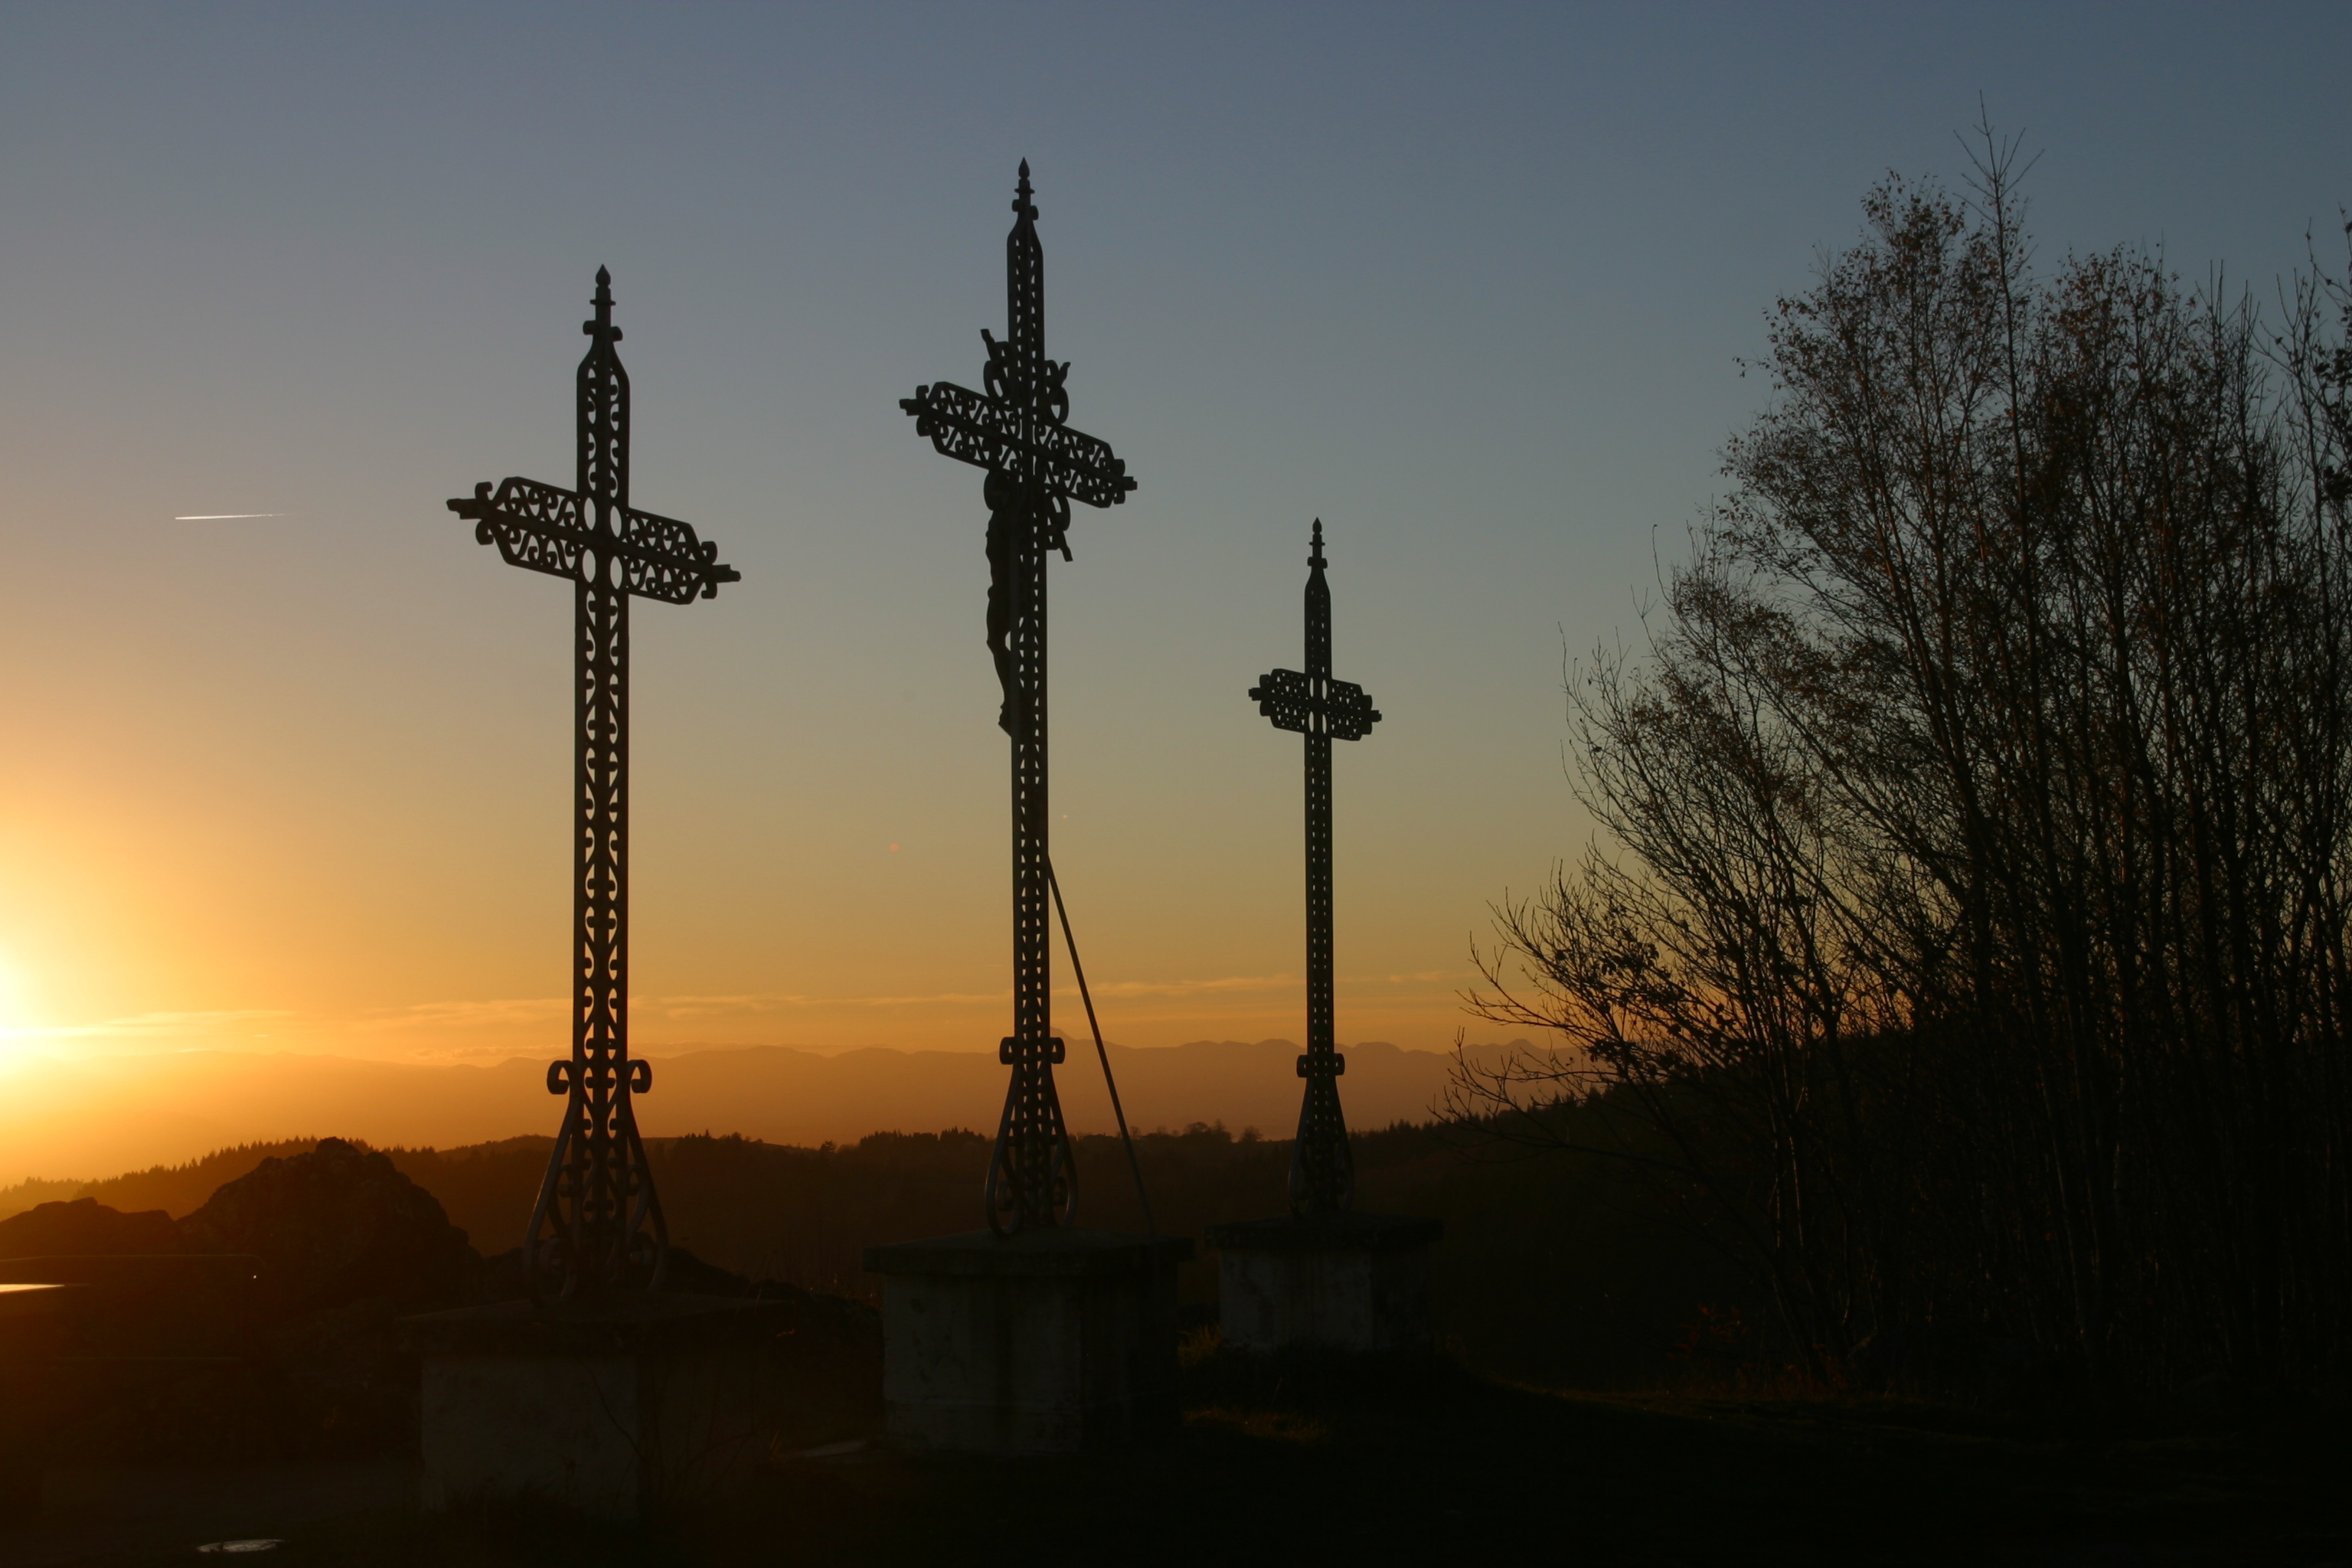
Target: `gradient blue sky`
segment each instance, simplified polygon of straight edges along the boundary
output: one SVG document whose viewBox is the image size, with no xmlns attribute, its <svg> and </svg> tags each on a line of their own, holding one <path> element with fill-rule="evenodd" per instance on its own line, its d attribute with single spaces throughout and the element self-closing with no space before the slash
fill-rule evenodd
<svg viewBox="0 0 2352 1568">
<path fill-rule="evenodd" d="M 478 549 L 441 500 L 513 471 L 569 482 L 571 376 L 593 269 L 612 268 L 636 397 L 635 501 L 695 522 L 746 578 L 709 605 L 640 607 L 636 621 L 636 1024 L 640 1044 L 992 1045 L 1005 1015 L 1003 762 L 982 624 L 980 476 L 932 455 L 895 406 L 919 382 L 977 376 L 983 325 L 1003 331 L 1002 243 L 1014 163 L 1032 160 L 1044 216 L 1050 350 L 1074 363 L 1075 423 L 1114 442 L 1142 483 L 1128 507 L 1078 518 L 1075 564 L 1055 567 L 1058 858 L 1113 1037 L 1139 1045 L 1299 1032 L 1297 742 L 1270 732 L 1243 693 L 1263 669 L 1297 660 L 1305 532 L 1318 514 L 1331 533 L 1339 670 L 1370 687 L 1387 722 L 1339 758 L 1340 1037 L 1444 1046 L 1485 907 L 1587 839 L 1562 780 L 1561 654 L 1637 631 L 1640 605 L 1717 485 L 1715 449 L 1759 406 L 1763 310 L 1858 230 L 1858 197 L 1889 169 L 1960 178 L 1979 103 L 2042 159 L 2027 182 L 2042 256 L 2145 241 L 2197 277 L 2219 261 L 2266 295 L 2352 196 L 2352 6 L 298 5 L 0 6 L 0 536 L 11 584 L 0 630 L 0 1018 L 22 1051 L 237 1046 L 444 1058 L 560 1047 L 565 958 L 569 594 Z M 178 513 L 287 514 L 188 524 Z"/>
</svg>

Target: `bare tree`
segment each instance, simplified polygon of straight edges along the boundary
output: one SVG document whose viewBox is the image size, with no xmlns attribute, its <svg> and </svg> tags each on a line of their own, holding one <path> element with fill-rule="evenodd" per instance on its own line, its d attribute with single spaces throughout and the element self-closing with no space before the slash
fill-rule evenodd
<svg viewBox="0 0 2352 1568">
<path fill-rule="evenodd" d="M 1770 407 L 1725 451 L 1729 490 L 1670 578 L 1643 658 L 1599 655 L 1570 686 L 1580 795 L 1609 838 L 1533 900 L 1502 907 L 1472 1006 L 1486 1018 L 1559 1030 L 1580 1052 L 1457 1073 L 1456 1113 L 1489 1125 L 1540 1125 L 1546 1106 L 1601 1097 L 1634 1110 L 1770 1290 L 1800 1354 L 1838 1353 L 1889 1322 L 1954 1319 L 2070 1347 L 2103 1386 L 2140 1388 L 2215 1367 L 2289 1382 L 2329 1373 L 2352 1296 L 2352 1094 L 2344 1056 L 2352 832 L 2352 611 L 2347 590 L 2346 290 L 2313 280 L 2294 290 L 2279 336 L 2220 286 L 2188 289 L 2154 257 L 2124 248 L 2034 274 L 2009 149 L 1988 138 L 1966 196 L 1894 180 L 1865 199 L 1865 236 L 1772 315 Z"/>
</svg>

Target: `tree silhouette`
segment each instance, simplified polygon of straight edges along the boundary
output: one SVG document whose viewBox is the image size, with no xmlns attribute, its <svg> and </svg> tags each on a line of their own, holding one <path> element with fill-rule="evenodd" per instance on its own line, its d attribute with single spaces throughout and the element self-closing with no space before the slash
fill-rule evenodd
<svg viewBox="0 0 2352 1568">
<path fill-rule="evenodd" d="M 1971 1322 L 2072 1350 L 2088 1379 L 2111 1390 L 2159 1385 L 2211 1370 L 2298 1384 L 2333 1367 L 2352 1299 L 2352 1085 L 2345 1053 L 2352 880 L 2352 549 L 2347 549 L 2347 290 L 2315 275 L 2288 292 L 2280 331 L 2220 282 L 2188 288 L 2153 254 L 2123 247 L 2036 272 L 2018 203 L 2014 149 L 1987 134 L 1966 193 L 1895 178 L 1866 197 L 1864 236 L 1771 315 L 1769 407 L 1725 449 L 1728 495 L 1697 528 L 1638 655 L 1603 650 L 1570 683 L 1580 794 L 1609 837 L 1533 899 L 1502 904 L 1473 1007 L 1487 1018 L 1559 1030 L 1574 1048 L 1456 1076 L 1456 1111 L 1542 1142 L 1549 1108 L 1605 1089 L 1659 1138 L 1711 1229 L 1766 1282 L 1794 1348 L 1818 1359 L 1902 1321 Z"/>
</svg>

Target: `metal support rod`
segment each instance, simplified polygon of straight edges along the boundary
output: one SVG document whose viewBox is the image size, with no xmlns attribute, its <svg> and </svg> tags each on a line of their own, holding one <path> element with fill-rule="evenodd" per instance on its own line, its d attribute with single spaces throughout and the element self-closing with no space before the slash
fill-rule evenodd
<svg viewBox="0 0 2352 1568">
<path fill-rule="evenodd" d="M 1097 1048 L 1109 1098 L 1149 1234 L 1156 1237 L 1157 1229 L 1129 1128 L 1108 1058 L 1107 1047 L 1076 950 L 1063 895 L 1049 858 L 1047 865 L 1047 878 L 1067 950 Z"/>
<path fill-rule="evenodd" d="M 983 393 L 940 382 L 921 387 L 900 405 L 940 452 L 988 471 L 982 494 L 990 510 L 987 551 L 992 571 L 987 637 L 1003 693 L 999 721 L 1010 736 L 1013 844 L 1013 1030 L 1000 1044 L 1000 1060 L 1013 1069 L 982 1195 L 989 1226 L 1001 1234 L 1071 1223 L 1077 1173 L 1051 1070 L 1065 1059 L 1065 1044 L 1050 1033 L 1050 861 L 1046 555 L 1069 553 L 1066 537 L 1072 500 L 1099 508 L 1120 503 L 1136 485 L 1107 444 L 1068 427 L 1067 363 L 1052 362 L 1045 353 L 1043 256 L 1027 164 L 1024 162 L 1013 205 L 1017 221 L 1006 238 L 1007 336 L 1001 343 L 987 331 Z"/>
</svg>

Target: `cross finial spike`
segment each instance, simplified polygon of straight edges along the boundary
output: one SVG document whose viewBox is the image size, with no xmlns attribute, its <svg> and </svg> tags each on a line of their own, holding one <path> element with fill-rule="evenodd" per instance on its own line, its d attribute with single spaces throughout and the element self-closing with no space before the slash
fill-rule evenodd
<svg viewBox="0 0 2352 1568">
<path fill-rule="evenodd" d="M 595 311 L 594 320 L 582 323 L 583 334 L 617 341 L 622 334 L 612 326 L 612 311 L 614 300 L 610 286 L 611 279 L 609 270 L 601 265 L 596 273 L 596 289 L 593 300 Z"/>
<path fill-rule="evenodd" d="M 1323 539 L 1321 523 L 1318 517 L 1314 522 L 1312 537 L 1312 547 L 1309 562 L 1310 565 L 1319 569 L 1327 564 L 1323 552 Z"/>
</svg>

